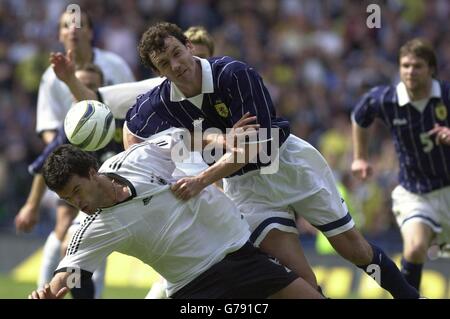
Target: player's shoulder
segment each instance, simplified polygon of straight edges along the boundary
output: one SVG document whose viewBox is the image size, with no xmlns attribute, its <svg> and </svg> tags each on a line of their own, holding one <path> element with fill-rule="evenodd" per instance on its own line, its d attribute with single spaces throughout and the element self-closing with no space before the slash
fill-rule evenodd
<svg viewBox="0 0 450 319">
<path fill-rule="evenodd" d="M 137 96 L 136 100 L 137 104 L 148 103 L 146 102 L 153 104 L 162 102 L 161 101 L 161 95 L 165 95 L 169 96 L 170 94 L 170 82 L 166 79 L 165 79 L 161 82 L 162 81 L 158 78 L 154 78 L 153 81 L 154 86 L 148 86 L 152 88 L 151 89 L 145 93 L 138 96 Z"/>
<path fill-rule="evenodd" d="M 395 103 L 397 100 L 397 86 L 393 85 L 377 85 L 367 90 L 363 96 L 362 99 L 366 100 L 369 99 L 378 101 L 382 103 L 391 103 L 389 102 Z"/>
<path fill-rule="evenodd" d="M 436 80 L 439 85 L 441 88 L 441 94 L 446 96 L 449 101 L 450 99 L 450 82 L 445 80 Z"/>
<path fill-rule="evenodd" d="M 222 56 L 218 57 L 214 57 L 206 59 L 210 62 L 213 73 L 217 73 L 219 74 L 222 72 L 232 73 L 247 69 L 249 68 L 249 65 L 242 61 L 234 59 L 234 58 L 227 56 Z"/>
<path fill-rule="evenodd" d="M 98 171 L 100 172 L 98 173 L 106 173 L 110 172 L 115 171 L 116 168 L 114 164 L 117 163 L 119 163 L 121 159 L 122 158 L 126 157 L 126 154 L 129 149 L 126 150 L 121 152 L 106 159 L 100 167 Z"/>
</svg>

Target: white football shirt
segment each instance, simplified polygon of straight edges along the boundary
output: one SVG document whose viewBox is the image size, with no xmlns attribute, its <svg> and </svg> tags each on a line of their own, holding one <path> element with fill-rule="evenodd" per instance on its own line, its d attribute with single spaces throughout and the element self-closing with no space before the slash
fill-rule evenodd
<svg viewBox="0 0 450 319">
<path fill-rule="evenodd" d="M 128 109 L 136 103 L 136 99 L 139 95 L 144 94 L 151 90 L 160 84 L 166 79 L 162 77 L 156 77 L 141 81 L 129 83 L 124 83 L 101 87 L 98 91 L 99 91 L 105 104 L 109 106 L 115 118 L 124 119 Z"/>
<path fill-rule="evenodd" d="M 64 118 L 69 109 L 72 105 L 73 101 L 73 97 L 69 89 L 66 84 L 58 79 L 51 66 L 49 66 L 41 78 L 38 95 L 37 108 L 37 120 L 36 129 L 37 133 L 47 130 L 56 130 L 63 124 Z M 105 84 L 108 85 L 134 81 L 134 77 L 129 67 L 121 57 L 114 53 L 102 50 L 97 48 L 93 48 L 94 57 L 92 62 L 101 68 L 104 74 Z"/>
<path fill-rule="evenodd" d="M 113 177 L 128 186 L 132 195 L 129 200 L 102 210 L 86 218 L 71 240 L 66 256 L 58 266 L 58 270 L 63 270 L 68 267 L 79 268 L 92 273 L 111 252 L 116 251 L 133 256 L 150 265 L 168 281 L 168 290 L 169 296 L 221 260 L 229 253 L 238 250 L 250 237 L 249 227 L 232 201 L 212 185 L 208 187 L 197 196 L 187 201 L 177 200 L 170 190 L 171 175 L 175 167 L 171 159 L 171 152 L 179 143 L 173 129 L 172 134 L 163 136 L 135 145 L 106 161 L 98 171 Z"/>
</svg>

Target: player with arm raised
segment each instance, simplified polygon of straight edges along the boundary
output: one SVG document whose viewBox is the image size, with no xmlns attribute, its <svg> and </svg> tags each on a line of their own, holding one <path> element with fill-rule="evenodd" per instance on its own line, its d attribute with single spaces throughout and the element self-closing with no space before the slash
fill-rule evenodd
<svg viewBox="0 0 450 319">
<path fill-rule="evenodd" d="M 113 84 L 133 81 L 134 77 L 130 69 L 124 60 L 114 53 L 92 47 L 93 31 L 92 21 L 86 13 L 82 12 L 79 27 L 75 22 L 76 18 L 73 12 L 65 12 L 60 16 L 59 27 L 59 40 L 63 45 L 66 52 L 70 52 L 76 65 L 81 66 L 87 63 L 93 63 L 99 66 L 104 75 L 105 84 Z M 72 104 L 73 100 L 68 87 L 56 77 L 52 67 L 49 67 L 42 76 L 38 94 L 36 131 L 48 145 L 55 137 L 57 131 L 62 124 L 65 116 Z M 61 241 L 64 237 L 67 230 L 77 213 L 75 209 L 66 205 L 58 205 L 55 229 L 49 236 L 44 247 L 43 261 L 38 286 L 42 287 L 43 282 L 48 281 L 59 259 Z M 26 202 L 20 211 L 19 215 L 27 214 L 36 216 L 44 190 L 42 178 L 38 176 L 33 182 L 32 189 Z M 30 223 L 22 229 L 30 229 Z M 17 228 L 21 229 L 20 222 Z"/>
</svg>

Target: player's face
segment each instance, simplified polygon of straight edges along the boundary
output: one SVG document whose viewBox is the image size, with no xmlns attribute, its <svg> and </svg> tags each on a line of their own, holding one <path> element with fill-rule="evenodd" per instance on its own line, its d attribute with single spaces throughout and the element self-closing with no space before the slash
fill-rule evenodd
<svg viewBox="0 0 450 319">
<path fill-rule="evenodd" d="M 211 54 L 208 47 L 206 45 L 202 44 L 192 44 L 193 46 L 193 54 L 201 58 L 206 58 L 211 57 Z"/>
<path fill-rule="evenodd" d="M 99 194 L 99 186 L 94 177 L 95 172 L 93 170 L 89 178 L 81 177 L 77 175 L 73 175 L 68 182 L 61 190 L 57 191 L 59 197 L 89 215 L 95 213 L 100 206 L 99 195 L 101 199 L 102 194 Z"/>
<path fill-rule="evenodd" d="M 83 14 L 81 15 L 80 28 L 77 28 L 74 18 L 74 14 L 68 13 L 64 13 L 61 17 L 60 21 L 59 30 L 59 41 L 63 44 L 66 51 L 69 49 L 75 49 L 79 47 L 84 47 L 89 46 L 92 40 L 93 34 L 91 29 L 89 28 L 86 15 Z"/>
<path fill-rule="evenodd" d="M 165 39 L 165 49 L 161 52 L 153 52 L 149 55 L 152 61 L 161 76 L 164 76 L 176 84 L 181 83 L 188 83 L 194 81 L 194 77 L 196 64 L 192 54 L 193 46 L 189 41 L 185 47 L 179 40 L 171 36 L 170 36 Z"/>
<path fill-rule="evenodd" d="M 424 59 L 418 57 L 412 54 L 408 54 L 400 58 L 400 76 L 401 80 L 405 85 L 408 91 L 413 92 L 421 91 L 428 88 L 432 77 L 432 70 Z"/>
<path fill-rule="evenodd" d="M 90 89 L 94 91 L 95 91 L 102 85 L 100 75 L 94 72 L 87 71 L 83 70 L 79 70 L 75 72 L 75 75 L 81 83 Z"/>
</svg>

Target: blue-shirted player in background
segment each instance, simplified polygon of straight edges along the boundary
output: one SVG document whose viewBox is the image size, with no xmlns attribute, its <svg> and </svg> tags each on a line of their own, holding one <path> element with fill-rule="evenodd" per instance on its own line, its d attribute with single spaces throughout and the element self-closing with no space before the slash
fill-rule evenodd
<svg viewBox="0 0 450 319">
<path fill-rule="evenodd" d="M 368 141 L 366 128 L 378 117 L 387 125 L 391 132 L 400 165 L 399 184 L 392 193 L 393 210 L 403 237 L 403 245 L 402 272 L 410 284 L 419 289 L 423 264 L 427 257 L 427 251 L 434 239 L 440 246 L 449 243 L 450 217 L 450 135 L 449 123 L 450 93 L 450 83 L 433 79 L 437 69 L 437 61 L 433 47 L 422 39 L 413 39 L 402 46 L 399 53 L 399 69 L 401 82 L 395 86 L 377 86 L 364 95 L 355 107 L 352 115 L 353 125 L 354 160 L 351 167 L 354 175 L 364 180 L 372 174 L 372 168 L 368 160 Z"/>
<path fill-rule="evenodd" d="M 330 169 L 320 153 L 306 142 L 290 134 L 289 122 L 277 116 L 270 96 L 259 74 L 245 63 L 226 57 L 199 59 L 192 56 L 192 46 L 177 26 L 169 23 L 159 23 L 149 28 L 143 35 L 140 45 L 140 55 L 145 64 L 167 79 L 159 86 L 138 98 L 135 106 L 128 111 L 124 137 L 126 144 L 132 144 L 159 132 L 167 126 L 183 127 L 193 131 L 197 127 L 204 131 L 211 128 L 219 129 L 223 135 L 248 113 L 256 116 L 257 124 L 267 132 L 266 141 L 271 139 L 279 149 L 279 170 L 271 174 L 260 174 L 266 163 L 259 158 L 255 163 L 231 161 L 227 160 L 228 153 L 199 175 L 179 180 L 172 188 L 177 196 L 186 199 L 196 195 L 205 187 L 223 177 L 227 176 L 224 191 L 237 204 L 251 226 L 252 233 L 251 240 L 265 252 L 279 259 L 281 263 L 295 271 L 312 285 L 318 285 L 300 246 L 295 222 L 298 214 L 304 217 L 324 233 L 337 251 L 345 258 L 369 273 L 377 266 L 380 272 L 380 285 L 389 291 L 396 298 L 418 298 L 418 292 L 407 283 L 394 263 L 377 247 L 368 243 L 354 227 L 354 223 L 339 195 Z M 279 138 L 271 134 L 270 128 L 279 133 Z M 266 150 L 273 149 L 269 145 Z"/>
</svg>

